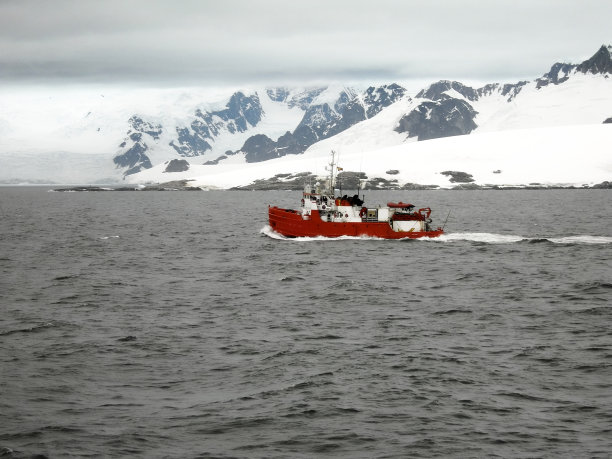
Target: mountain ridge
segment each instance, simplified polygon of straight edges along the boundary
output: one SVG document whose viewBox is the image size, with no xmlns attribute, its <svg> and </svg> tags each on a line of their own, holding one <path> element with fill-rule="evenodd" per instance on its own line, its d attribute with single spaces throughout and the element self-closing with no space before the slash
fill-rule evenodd
<svg viewBox="0 0 612 459">
<path fill-rule="evenodd" d="M 378 143 L 361 138 L 362 147 L 374 151 L 382 146 L 500 130 L 581 122 L 602 124 L 611 118 L 609 76 L 612 72 L 612 46 L 601 46 L 593 56 L 579 64 L 554 63 L 549 70 L 536 80 L 511 83 L 492 83 L 474 88 L 457 81 L 439 80 L 411 96 L 398 82 L 359 89 L 337 85 L 305 88 L 273 87 L 234 91 L 224 102 L 213 105 L 194 99 L 192 105 L 182 102 L 180 106 L 169 106 L 170 113 L 152 103 L 153 108 L 129 112 L 129 104 L 115 115 L 116 120 L 123 113 L 129 113 L 122 135 L 119 120 L 112 125 L 97 124 L 103 121 L 100 110 L 92 106 L 79 121 L 54 132 L 49 129 L 48 143 L 64 149 L 63 140 L 81 139 L 79 149 L 84 152 L 95 146 L 94 152 L 109 151 L 109 161 L 116 169 L 117 179 L 144 180 L 144 172 L 175 159 L 186 160 L 188 167 L 251 164 L 278 159 L 288 155 L 300 155 L 314 148 L 333 148 L 335 140 L 348 133 L 356 139 L 361 125 L 375 119 L 386 120 L 374 135 Z M 17 154 L 25 143 L 16 137 L 0 154 Z M 0 132 L 11 134 L 11 120 L 0 120 Z M 18 180 L 18 171 L 11 171 L 10 181 Z M 108 105 L 107 98 L 101 95 L 100 106 Z M 0 181 L 7 181 L 7 174 L 0 175 Z M 583 92 L 585 100 L 577 100 Z"/>
</svg>

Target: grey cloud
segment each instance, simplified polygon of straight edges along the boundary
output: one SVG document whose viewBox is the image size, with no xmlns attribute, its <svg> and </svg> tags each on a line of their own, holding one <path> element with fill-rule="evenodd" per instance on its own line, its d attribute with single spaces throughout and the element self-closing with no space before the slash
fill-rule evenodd
<svg viewBox="0 0 612 459">
<path fill-rule="evenodd" d="M 611 17 L 612 5 L 609 1 L 541 0 L 499 0 L 494 2 L 443 0 L 415 1 L 288 1 L 270 0 L 261 2 L 230 0 L 222 2 L 195 1 L 106 0 L 102 2 L 86 2 L 74 0 L 0 2 L 0 79 L 6 82 L 15 81 L 72 82 L 76 81 L 119 82 L 123 81 L 167 84 L 235 82 L 322 80 L 328 79 L 353 80 L 375 76 L 389 80 L 428 77 L 497 79 L 538 76 L 557 60 L 577 60 L 589 56 L 602 44 L 610 42 L 607 18 Z"/>
</svg>

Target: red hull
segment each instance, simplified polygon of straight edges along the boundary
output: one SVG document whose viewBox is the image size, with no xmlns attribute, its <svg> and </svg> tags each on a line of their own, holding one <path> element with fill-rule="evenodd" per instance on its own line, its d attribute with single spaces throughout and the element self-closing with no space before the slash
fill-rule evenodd
<svg viewBox="0 0 612 459">
<path fill-rule="evenodd" d="M 443 234 L 443 230 L 427 231 L 423 232 L 393 231 L 388 222 L 328 222 L 321 219 L 318 211 L 313 210 L 308 219 L 303 219 L 301 213 L 290 209 L 282 209 L 275 206 L 269 208 L 269 223 L 272 230 L 286 237 L 320 237 L 365 236 L 387 239 L 418 238 L 427 237 L 431 238 L 438 237 Z"/>
</svg>

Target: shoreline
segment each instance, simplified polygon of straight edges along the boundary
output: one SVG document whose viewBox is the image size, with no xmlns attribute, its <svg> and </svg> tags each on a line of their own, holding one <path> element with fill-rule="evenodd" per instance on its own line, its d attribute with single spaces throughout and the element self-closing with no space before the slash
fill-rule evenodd
<svg viewBox="0 0 612 459">
<path fill-rule="evenodd" d="M 499 191 L 528 190 L 585 190 L 612 189 L 612 181 L 607 181 L 590 186 L 530 184 L 526 185 L 481 185 L 470 183 L 459 184 L 448 188 L 432 185 L 407 184 L 402 187 L 394 186 L 366 186 L 359 189 L 363 191 L 486 191 L 490 190 Z M 136 186 L 95 186 L 91 185 L 85 186 L 73 186 L 54 188 L 49 191 L 60 192 L 77 192 L 138 191 L 210 191 L 209 189 L 190 185 L 188 180 L 169 182 L 154 185 Z M 215 189 L 215 191 L 303 191 L 304 183 L 298 184 L 279 182 L 259 183 L 225 189 Z M 349 186 L 344 190 L 355 190 L 358 188 Z"/>
</svg>

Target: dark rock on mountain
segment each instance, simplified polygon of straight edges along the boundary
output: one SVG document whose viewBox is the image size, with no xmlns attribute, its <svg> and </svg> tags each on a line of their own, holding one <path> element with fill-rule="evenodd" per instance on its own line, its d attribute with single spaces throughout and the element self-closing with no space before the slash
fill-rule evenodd
<svg viewBox="0 0 612 459">
<path fill-rule="evenodd" d="M 134 131 L 134 133 L 146 134 L 153 138 L 153 139 L 158 140 L 162 132 L 162 127 L 160 124 L 154 125 L 152 123 L 146 122 L 141 118 L 137 116 L 132 116 L 129 121 L 131 127 L 131 131 Z M 128 135 L 130 135 L 130 131 L 128 131 Z"/>
<path fill-rule="evenodd" d="M 139 172 L 144 169 L 148 169 L 152 167 L 149 157 L 145 153 L 148 148 L 145 144 L 138 142 L 123 154 L 115 157 L 113 161 L 118 167 L 127 168 L 123 175 L 130 175 Z"/>
<path fill-rule="evenodd" d="M 318 141 L 331 137 L 366 119 L 379 113 L 382 109 L 395 102 L 405 95 L 405 89 L 398 85 L 392 84 L 376 88 L 372 87 L 368 88 L 364 94 L 360 95 L 349 89 L 343 90 L 332 107 L 327 103 L 308 106 L 302 120 L 293 132 L 287 132 L 275 141 L 264 135 L 257 135 L 248 139 L 240 150 L 244 152 L 247 162 L 258 162 L 280 157 L 289 154 L 299 154 Z M 270 96 L 281 100 L 289 94 L 278 90 Z M 314 90 L 310 95 L 317 94 Z"/>
<path fill-rule="evenodd" d="M 219 164 L 219 162 L 225 159 L 227 159 L 228 156 L 224 155 L 222 155 L 213 160 L 209 160 L 202 164 L 207 165 L 215 165 Z"/>
<path fill-rule="evenodd" d="M 477 127 L 474 119 L 477 113 L 470 104 L 463 100 L 451 98 L 445 99 L 444 98 L 440 101 L 428 101 L 422 102 L 419 106 L 409 113 L 401 118 L 398 125 L 395 130 L 400 133 L 408 132 L 408 137 L 417 137 L 419 141 L 451 136 L 468 134 Z"/>
<path fill-rule="evenodd" d="M 356 94 L 344 91 L 334 107 L 334 112 L 338 115 L 334 118 L 333 112 L 329 118 L 331 122 L 325 127 L 321 129 L 314 129 L 320 139 L 331 137 L 368 118 L 365 111 L 369 108 L 365 104 L 365 100 L 362 101 Z"/>
<path fill-rule="evenodd" d="M 550 71 L 537 80 L 536 89 L 546 86 L 552 83 L 555 85 L 563 83 L 569 79 L 569 75 L 576 67 L 575 65 L 563 63 L 557 63 L 552 66 Z"/>
<path fill-rule="evenodd" d="M 246 96 L 241 92 L 236 92 L 230 99 L 224 110 L 209 112 L 202 112 L 199 108 L 195 113 L 195 119 L 189 127 L 176 127 L 178 138 L 169 143 L 181 156 L 192 157 L 201 155 L 212 149 L 211 145 L 221 132 L 227 131 L 233 134 L 246 131 L 249 126 L 256 126 L 261 120 L 263 113 L 258 94 Z"/>
<path fill-rule="evenodd" d="M 520 81 L 515 84 L 504 84 L 501 88 L 501 94 L 504 96 L 508 96 L 507 101 L 509 102 L 513 100 L 521 91 L 523 87 L 530 83 L 527 81 Z"/>
<path fill-rule="evenodd" d="M 488 84 L 478 89 L 477 91 L 479 98 L 481 97 L 485 97 L 491 95 L 495 92 L 501 91 L 500 90 L 500 84 L 498 83 L 491 83 L 493 84 Z"/>
<path fill-rule="evenodd" d="M 147 169 L 152 167 L 150 160 L 145 153 L 147 146 L 137 143 L 124 153 L 113 158 L 113 161 L 118 168 L 127 168 L 123 175 L 129 175 L 138 172 L 143 169 Z M 121 145 L 125 145 L 124 141 Z"/>
<path fill-rule="evenodd" d="M 603 45 L 593 56 L 576 67 L 576 71 L 584 73 L 601 74 L 612 74 L 612 46 L 607 46 Z"/>
<path fill-rule="evenodd" d="M 189 170 L 190 165 L 188 161 L 179 159 L 173 159 L 167 163 L 167 167 L 165 168 L 164 173 L 181 172 L 183 172 Z"/>
<path fill-rule="evenodd" d="M 424 98 L 436 101 L 445 100 L 452 98 L 450 95 L 446 94 L 447 91 L 454 90 L 470 101 L 478 100 L 479 96 L 478 92 L 472 88 L 455 81 L 442 80 L 431 85 L 426 90 L 422 90 L 415 96 L 418 98 Z"/>
<path fill-rule="evenodd" d="M 177 141 L 173 140 L 169 143 L 181 156 L 188 157 L 193 157 L 204 153 L 212 148 L 209 142 L 205 140 L 208 133 L 203 135 L 203 131 L 208 131 L 208 128 L 204 127 L 204 124 L 196 120 L 192 124 L 192 132 L 187 128 L 181 128 L 177 127 L 176 130 L 178 137 Z"/>
<path fill-rule="evenodd" d="M 605 119 L 607 120 L 604 120 L 603 124 L 607 124 L 612 123 L 612 117 L 609 118 Z"/>
<path fill-rule="evenodd" d="M 239 92 L 231 97 L 226 110 L 214 113 L 223 120 L 230 122 L 228 130 L 234 134 L 232 120 L 235 124 L 237 132 L 244 132 L 247 128 L 247 123 L 255 127 L 261 120 L 263 111 L 260 103 L 259 96 L 256 94 L 248 97 Z"/>
<path fill-rule="evenodd" d="M 518 95 L 523 87 L 528 84 L 528 81 L 520 81 L 515 84 L 504 84 L 502 85 L 498 83 L 488 84 L 480 88 L 475 89 L 455 81 L 442 80 L 431 85 L 426 89 L 422 90 L 417 94 L 416 98 L 424 98 L 436 101 L 445 100 L 455 98 L 447 93 L 453 90 L 471 102 L 476 101 L 483 97 L 491 95 L 495 93 L 499 93 L 503 96 L 508 96 L 507 102 L 509 102 Z"/>
<path fill-rule="evenodd" d="M 116 155 L 113 160 L 117 167 L 126 169 L 123 175 L 130 175 L 152 167 L 149 157 L 146 154 L 148 147 L 145 141 L 145 137 L 155 140 L 158 140 L 162 132 L 162 126 L 158 124 L 156 125 L 145 121 L 137 115 L 131 117 L 128 121 L 130 127 L 124 140 L 118 147 L 125 148 L 130 145 L 128 149 L 122 153 Z"/>
<path fill-rule="evenodd" d="M 551 84 L 558 85 L 568 80 L 573 72 L 599 74 L 612 74 L 612 46 L 606 46 L 604 45 L 590 58 L 578 65 L 565 63 L 556 63 L 552 66 L 550 71 L 537 80 L 537 89 Z"/>
<path fill-rule="evenodd" d="M 479 98 L 491 95 L 495 93 L 498 93 L 507 98 L 507 102 L 512 101 L 521 91 L 523 87 L 529 83 L 528 81 L 520 81 L 513 84 L 504 84 L 502 85 L 498 83 L 488 84 L 476 90 L 477 95 L 479 100 Z"/>
<path fill-rule="evenodd" d="M 477 127 L 475 120 L 477 113 L 469 102 L 476 102 L 483 97 L 498 93 L 510 101 L 519 94 L 521 90 L 528 82 L 522 81 L 515 84 L 491 84 L 475 89 L 455 81 L 442 80 L 419 92 L 416 97 L 427 99 L 412 111 L 401 118 L 396 130 L 401 133 L 407 132 L 409 137 L 416 137 L 420 140 L 426 140 L 457 135 L 463 135 L 471 133 Z"/>
<path fill-rule="evenodd" d="M 176 128 L 176 132 L 178 136 L 177 140 L 172 140 L 169 145 L 176 150 L 179 155 L 191 157 L 200 155 L 209 150 L 212 149 L 211 145 L 206 141 L 206 137 L 211 138 L 208 133 L 209 130 L 201 121 L 197 120 L 191 123 L 191 130 L 188 128 Z"/>
<path fill-rule="evenodd" d="M 444 171 L 440 174 L 451 177 L 450 180 L 451 183 L 465 183 L 474 182 L 472 175 L 465 172 L 457 171 Z"/>
<path fill-rule="evenodd" d="M 245 157 L 247 162 L 254 162 L 263 161 L 281 156 L 277 152 L 277 143 L 264 134 L 261 134 L 249 137 L 241 149 L 246 153 Z"/>
<path fill-rule="evenodd" d="M 385 85 L 377 87 L 369 87 L 365 92 L 363 96 L 364 106 L 365 104 L 367 118 L 371 118 L 390 105 L 396 102 L 400 99 L 406 96 L 406 89 L 397 84 L 393 83 L 394 84 Z"/>
</svg>

